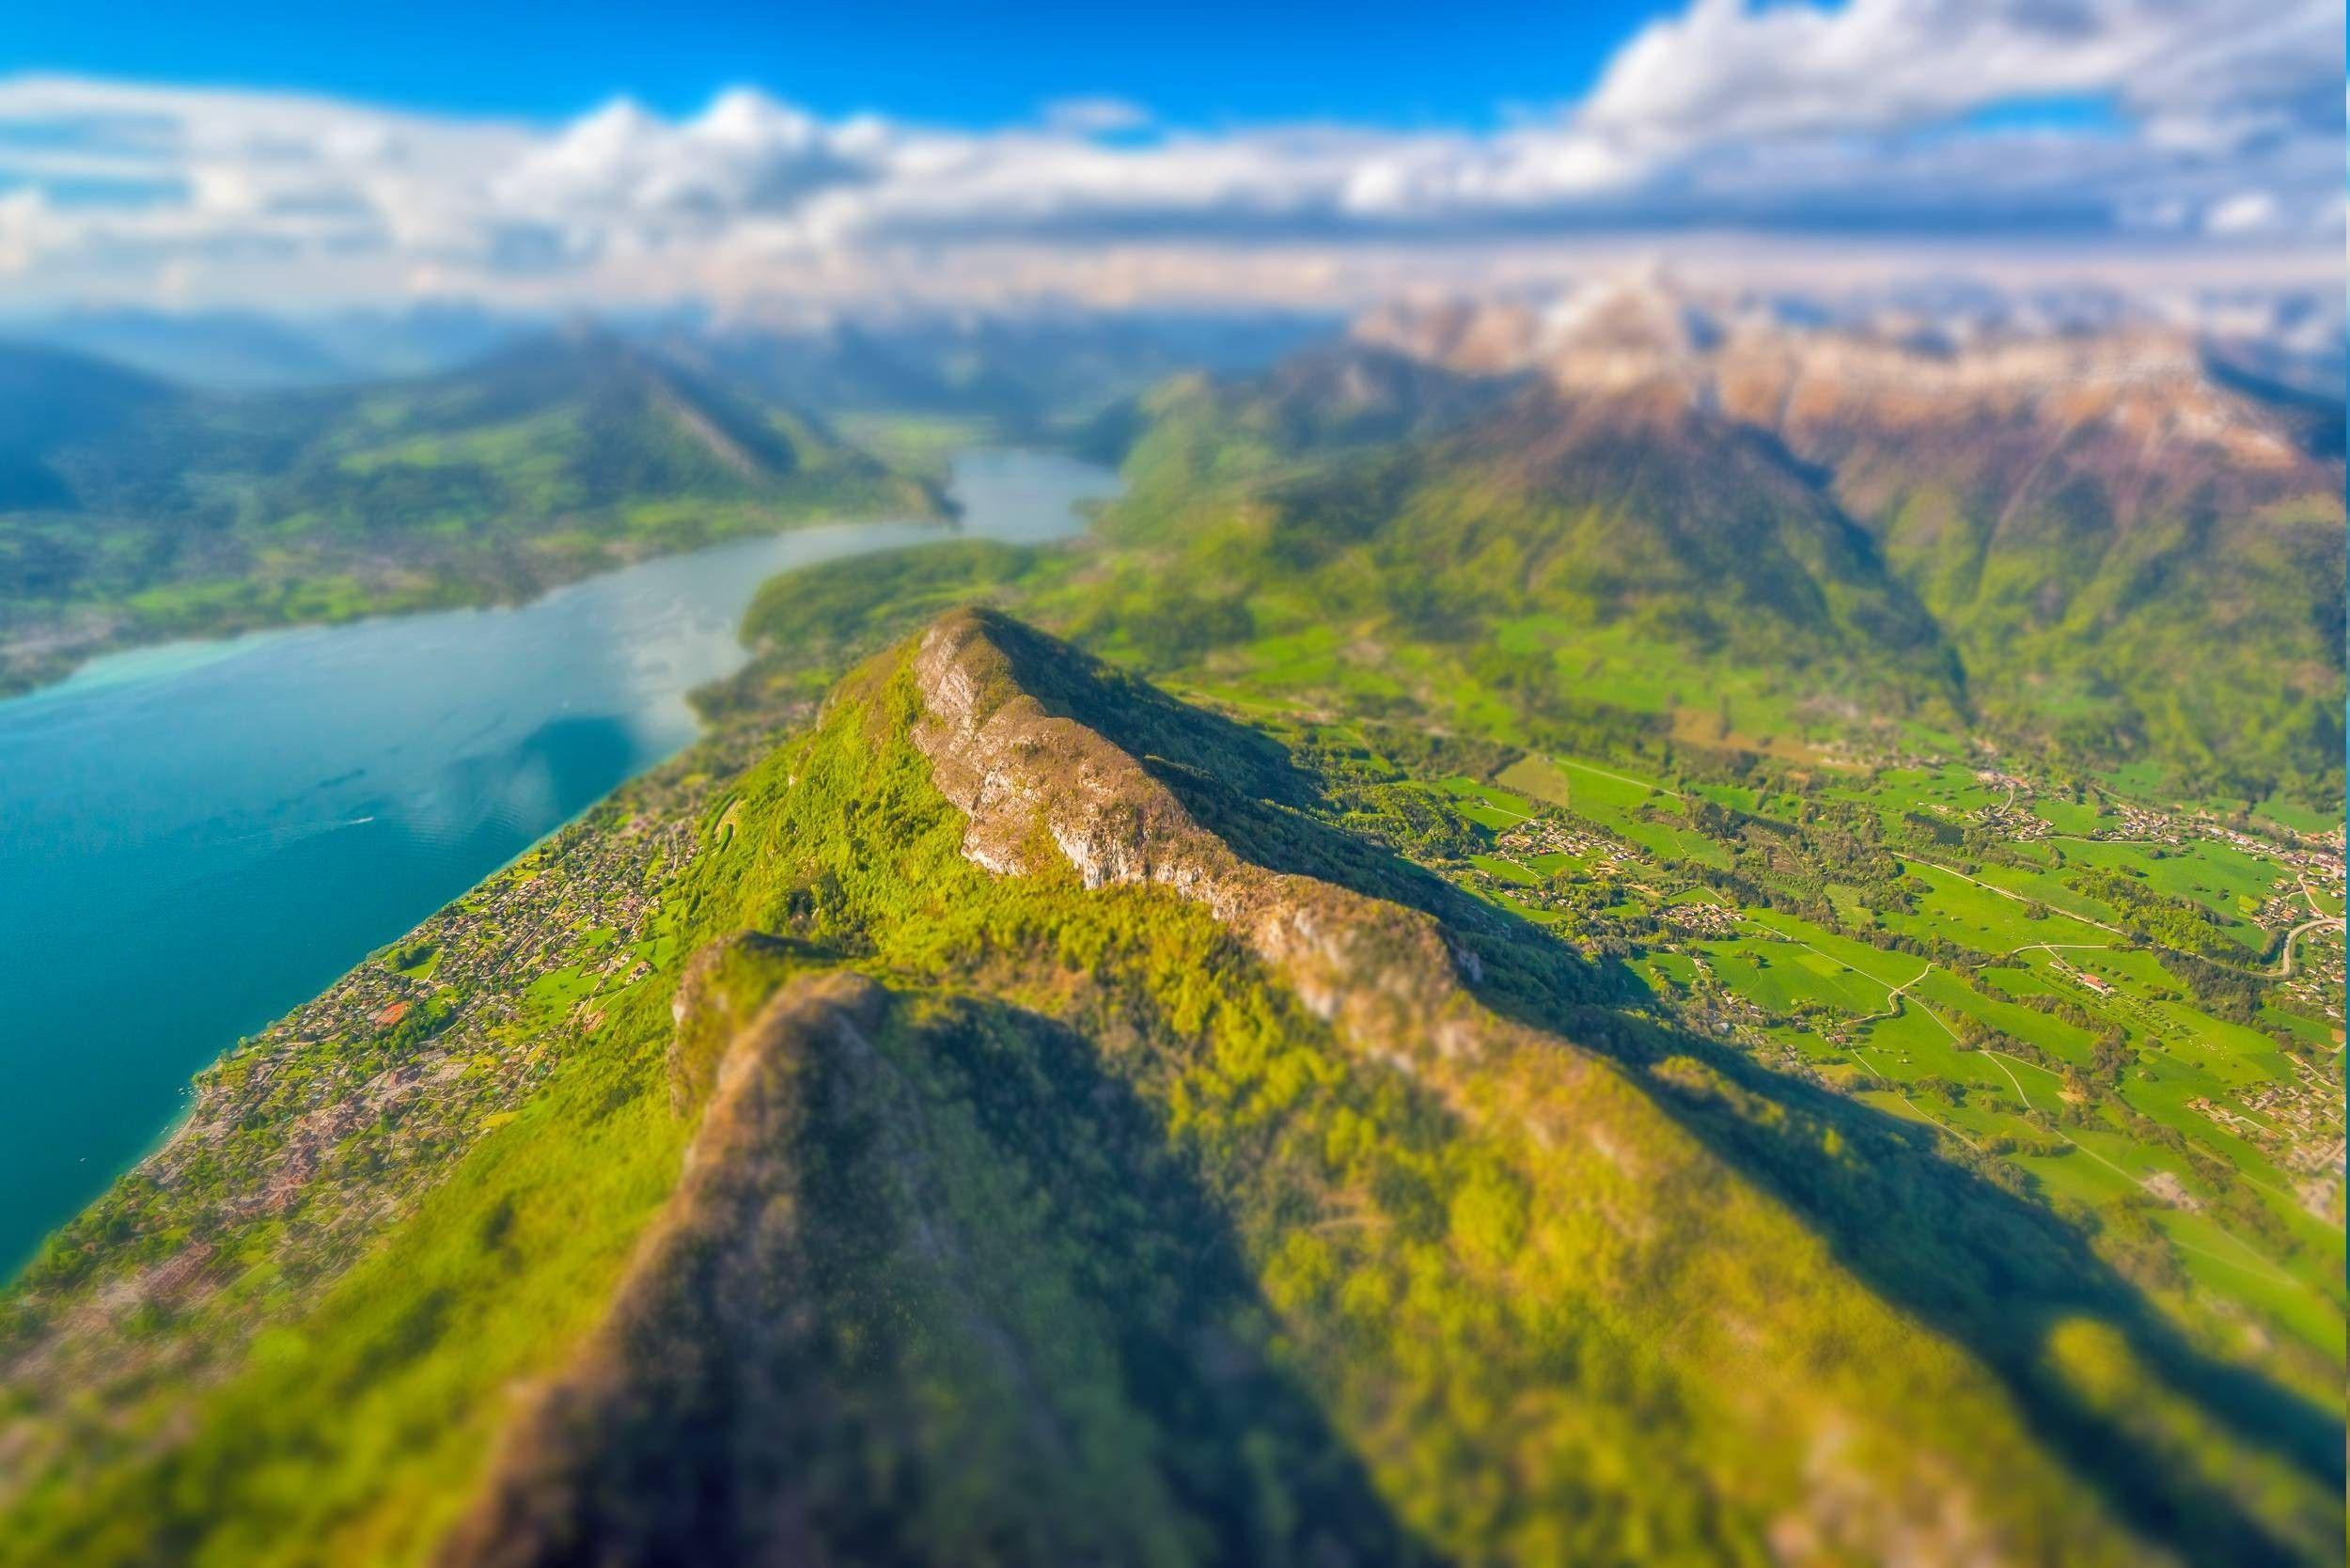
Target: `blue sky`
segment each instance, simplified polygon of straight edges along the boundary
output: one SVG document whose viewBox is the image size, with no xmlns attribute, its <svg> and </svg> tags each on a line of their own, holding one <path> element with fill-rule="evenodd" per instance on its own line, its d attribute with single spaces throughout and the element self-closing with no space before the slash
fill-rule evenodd
<svg viewBox="0 0 2350 1568">
<path fill-rule="evenodd" d="M 1523 285 L 1629 258 L 1776 267 L 1796 278 L 1898 268 L 1927 275 L 2191 267 L 2206 276 L 2339 279 L 2344 227 L 2343 33 L 2340 0 L 1657 0 L 1637 4 L 1230 4 L 1228 0 L 808 7 L 418 0 L 400 8 L 265 0 L 18 3 L 0 25 L 0 300 L 19 307 L 101 302 L 286 308 L 454 298 L 549 307 L 668 305 L 797 308 L 881 300 L 1158 302 L 1242 299 L 1340 306 L 1418 286 Z"/>
<path fill-rule="evenodd" d="M 0 68 L 238 86 L 303 88 L 411 107 L 559 118 L 623 92 L 666 113 L 688 113 L 727 86 L 748 82 L 827 116 L 867 111 L 974 128 L 1025 118 L 1050 100 L 1107 95 L 1149 105 L 1167 121 L 1193 126 L 1316 118 L 1390 126 L 1491 127 L 1515 105 L 1548 105 L 1581 94 L 1635 25 L 1664 8 L 1633 0 L 1483 4 L 1469 11 L 1412 0 L 1248 4 L 1225 0 L 1000 4 L 789 5 L 746 3 L 653 6 L 590 0 L 560 5 L 471 4 L 434 0 L 396 7 L 273 0 L 227 7 L 145 0 L 102 5 L 19 1 L 0 34 Z"/>
</svg>

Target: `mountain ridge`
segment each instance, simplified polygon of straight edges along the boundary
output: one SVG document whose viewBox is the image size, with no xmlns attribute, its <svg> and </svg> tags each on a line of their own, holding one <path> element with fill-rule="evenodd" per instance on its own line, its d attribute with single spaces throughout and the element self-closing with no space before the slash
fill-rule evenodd
<svg viewBox="0 0 2350 1568">
<path fill-rule="evenodd" d="M 959 611 L 846 676 L 807 730 L 706 784 L 651 881 L 660 934 L 642 962 L 588 959 L 619 985 L 501 1044 L 456 1036 L 452 1050 L 539 1064 L 528 1086 L 377 1203 L 364 1164 L 340 1174 L 374 1239 L 245 1294 L 301 1253 L 255 1252 L 234 1193 L 311 1190 L 327 1167 L 237 1176 L 225 1223 L 199 1206 L 149 1244 L 142 1290 L 60 1251 L 17 1289 L 5 1362 L 33 1429 L 55 1418 L 38 1369 L 66 1370 L 113 1309 L 176 1301 L 132 1347 L 170 1357 L 180 1324 L 276 1324 L 164 1424 L 61 1450 L 20 1435 L 53 1481 L 9 1535 L 19 1557 L 151 1560 L 161 1528 L 190 1543 L 375 1543 L 374 1556 L 475 1565 L 572 1561 L 590 1537 L 620 1560 L 964 1560 L 974 1541 L 1018 1560 L 1359 1561 L 1696 1553 L 1809 1561 L 2306 1560 L 2323 1529 L 2309 1434 L 2276 1424 L 2283 1459 L 2240 1437 L 2261 1406 L 2233 1406 L 2049 1228 L 1922 1149 L 1680 1036 L 1630 1031 L 1548 981 L 1499 992 L 1493 963 L 1530 933 L 1470 933 L 1371 893 L 1276 800 L 1289 786 L 1269 739 L 1156 694 L 998 613 Z M 524 1338 L 481 1332 L 487 1280 L 510 1303 L 565 1290 L 570 1309 Z M 521 876 L 541 884 L 640 817 L 651 797 L 627 797 Z M 1888 1269 L 1935 1234 L 1972 1237 L 1940 1296 Z M 374 1059 L 432 1100 L 441 1090 L 431 1031 Z M 568 1195 L 608 1163 L 632 1194 L 612 1215 L 583 1213 Z M 2110 1376 L 2145 1380 L 2160 1421 L 2098 1403 Z M 1931 1184 L 1907 1218 L 1861 1200 L 1888 1180 Z M 1975 1310 L 1991 1257 L 2030 1309 Z M 345 1388 L 368 1419 L 286 1392 L 304 1385 Z M 284 1042 L 239 1071 L 288 1070 L 316 1043 Z M 1215 773 L 1276 796 L 1228 800 Z M 1257 812 L 1249 855 L 1225 833 Z M 385 1466 L 375 1431 L 413 1447 Z"/>
</svg>

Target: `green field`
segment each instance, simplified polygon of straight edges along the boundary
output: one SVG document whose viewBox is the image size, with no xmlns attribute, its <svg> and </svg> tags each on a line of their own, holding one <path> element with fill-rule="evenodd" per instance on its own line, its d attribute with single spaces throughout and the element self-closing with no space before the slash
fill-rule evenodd
<svg viewBox="0 0 2350 1568">
<path fill-rule="evenodd" d="M 1497 907 L 1590 944 L 1595 930 L 1622 933 L 1633 973 L 1668 1012 L 1700 1018 L 1786 1070 L 1813 1073 L 1892 1115 L 1943 1130 L 1959 1156 L 1998 1161 L 2029 1190 L 2081 1215 L 2151 1216 L 2109 1221 L 2170 1256 L 2177 1309 L 2222 1335 L 2247 1316 L 2323 1358 L 2344 1351 L 2341 1177 L 2323 1156 L 2341 1133 L 2339 1006 L 2289 1006 L 2270 989 L 2241 1017 L 2200 1002 L 2188 976 L 2118 909 L 2068 886 L 2063 870 L 2087 865 L 2131 874 L 2158 895 L 2209 911 L 2211 924 L 2258 952 L 2269 934 L 2250 917 L 2278 881 L 2299 887 L 2282 844 L 2265 855 L 2209 835 L 2156 847 L 2120 839 L 2113 807 L 2035 797 L 2029 811 L 2074 838 L 1987 842 L 1982 833 L 1919 854 L 1917 817 L 1998 808 L 2010 796 L 1963 768 L 1903 769 L 1793 791 L 1776 769 L 1739 782 L 1622 760 L 1524 752 L 1482 777 L 1460 773 L 1432 780 L 1478 846 L 1456 860 L 1458 880 Z M 1830 819 L 1902 835 L 1880 869 L 1822 854 Z M 1507 849 L 1502 839 L 1544 825 L 1579 836 L 1583 850 Z M 1675 929 L 1672 913 L 1696 902 L 1736 911 L 1725 931 Z M 1725 897 L 1713 884 L 1751 870 L 1765 902 Z M 1739 816 L 1734 835 L 1697 819 L 1695 800 Z M 2339 897 L 2339 880 L 2311 880 L 2321 909 Z M 1816 876 L 1821 895 L 1806 913 L 1792 906 Z"/>
</svg>

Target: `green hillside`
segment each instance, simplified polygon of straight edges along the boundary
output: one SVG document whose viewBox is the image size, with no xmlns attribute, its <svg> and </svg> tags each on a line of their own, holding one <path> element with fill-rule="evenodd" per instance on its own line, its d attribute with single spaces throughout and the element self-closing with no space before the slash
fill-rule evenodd
<svg viewBox="0 0 2350 1568">
<path fill-rule="evenodd" d="M 464 369 L 415 382 L 286 393 L 194 393 L 46 350 L 0 353 L 0 401 L 10 433 L 0 445 L 0 687 L 48 679 L 97 649 L 173 636 L 220 634 L 258 626 L 512 599 L 608 565 L 825 515 L 935 515 L 936 494 L 834 440 L 811 420 L 666 359 L 590 333 L 525 343 Z"/>
<path fill-rule="evenodd" d="M 1740 728 L 1801 729 L 1867 699 L 1878 710 L 1953 719 L 1963 699 L 1949 650 L 1912 592 L 1887 571 L 1873 541 L 1819 494 L 1783 454 L 1695 412 L 1658 404 L 1564 401 L 1543 387 L 1472 382 L 1367 353 L 1347 371 L 1290 372 L 1246 384 L 1183 384 L 1159 395 L 1125 461 L 1131 494 L 1104 521 L 1105 536 L 1127 548 L 1102 629 L 1159 665 L 1246 647 L 1251 666 L 1282 664 L 1277 648 L 1315 658 L 1347 647 L 1335 676 L 1356 691 L 1438 710 L 1506 700 L 1537 728 L 1579 725 L 1606 713 L 1665 732 L 1684 707 L 1713 722 L 1726 698 L 1747 707 Z"/>
<path fill-rule="evenodd" d="M 2057 443 L 1972 427 L 1893 439 L 1860 432 L 1837 445 L 1837 487 L 1882 540 L 1887 560 L 1930 608 L 1960 653 L 1982 712 L 2016 733 L 2090 756 L 2153 758 L 2186 776 L 2260 798 L 2284 786 L 2339 797 L 2342 754 L 2344 536 L 2342 467 L 2310 455 L 2286 463 L 2235 461 L 2177 442 L 2152 452 L 2118 432 L 2084 429 Z"/>
<path fill-rule="evenodd" d="M 1474 748 L 1400 733 L 1360 752 L 1178 702 L 1001 615 L 956 612 L 863 666 L 782 745 L 731 727 L 539 849 L 207 1074 L 185 1128 L 49 1247 L 7 1299 L 0 1562 L 527 1562 L 772 1560 L 2317 1562 L 2340 1547 L 2339 1411 L 2176 1317 L 2071 1223 L 1870 1103 L 1760 1065 L 1654 1004 L 1618 948 L 1572 939 L 1391 848 L 1460 815 L 1377 769 L 1460 767 Z M 833 597 L 831 624 L 851 641 L 896 611 Z"/>
<path fill-rule="evenodd" d="M 1084 540 L 1036 548 L 966 540 L 795 571 L 763 586 L 745 618 L 746 668 L 697 696 L 711 732 L 210 1069 L 180 1130 L 49 1244 L 0 1306 L 0 1563 L 1295 1562 L 2309 1563 L 2339 1560 L 2343 1522 L 2342 858 L 2307 751 L 2331 666 L 2289 664 L 2340 507 L 2296 495 L 2299 458 L 2232 478 L 2089 440 L 2030 479 L 1875 430 L 1802 455 L 1684 400 L 1582 396 L 1349 348 L 1243 382 L 1177 381 L 1095 430 L 1124 446 L 1128 490 Z M 771 524 L 804 482 L 897 484 L 816 432 L 681 368 L 581 339 L 443 379 L 205 428 L 233 484 L 75 456 L 222 411 L 153 384 L 101 381 L 30 451 L 62 494 L 218 507 L 220 549 L 348 550 L 489 484 L 445 557 L 540 560 L 577 531 L 616 554 L 662 536 L 635 494 L 699 494 L 680 528 Z"/>
<path fill-rule="evenodd" d="M 1945 734 L 1970 724 L 2011 743 L 2099 765 L 2152 762 L 2178 792 L 2327 801 L 2342 790 L 2343 525 L 2340 463 L 2310 451 L 2237 457 L 2180 436 L 2158 442 L 2092 420 L 2055 441 L 2037 423 L 1817 422 L 1779 433 L 1712 414 L 1669 382 L 1569 394 L 1504 378 L 1465 378 L 1373 350 L 1347 350 L 1246 381 L 1176 383 L 1141 406 L 1126 455 L 1133 494 L 1108 519 L 1108 534 L 1149 561 L 1104 623 L 1157 664 L 1254 644 L 1253 667 L 1275 641 L 1322 650 L 1355 644 L 1343 679 L 1443 708 L 1448 680 L 1484 693 L 1513 687 L 1566 711 L 1588 699 L 1651 715 L 1657 729 L 1707 740 L 1851 735 L 1873 720 L 1921 722 Z M 2301 437 L 2287 410 L 2274 419 L 2280 444 Z"/>
</svg>

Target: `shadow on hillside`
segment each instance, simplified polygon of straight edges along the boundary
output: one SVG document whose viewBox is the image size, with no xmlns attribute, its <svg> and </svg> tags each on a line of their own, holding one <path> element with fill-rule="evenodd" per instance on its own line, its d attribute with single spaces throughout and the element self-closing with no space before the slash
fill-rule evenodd
<svg viewBox="0 0 2350 1568">
<path fill-rule="evenodd" d="M 1213 781 L 1155 765 L 1153 771 L 1246 858 L 1424 909 L 1445 922 L 1483 964 L 1472 990 L 1496 1012 L 1610 1055 L 1640 1074 L 1660 1104 L 1718 1155 L 1778 1197 L 1827 1239 L 1846 1267 L 1886 1299 L 1972 1352 L 2005 1383 L 2034 1430 L 2132 1526 L 2214 1568 L 2302 1560 L 2294 1544 L 2278 1539 L 2227 1493 L 2204 1483 L 2092 1406 L 2047 1363 L 2047 1336 L 2066 1319 L 2090 1318 L 2122 1334 L 2142 1364 L 2240 1443 L 2274 1453 L 2332 1497 L 2344 1485 L 2342 1425 L 2327 1411 L 2264 1377 L 2202 1354 L 2074 1230 L 2045 1209 L 1943 1157 L 1934 1134 L 1848 1097 L 1770 1070 L 1721 1043 L 1609 1009 L 1646 991 L 1622 966 L 1592 964 L 1524 918 L 1471 899 L 1437 877 L 1309 819 L 1234 798 Z M 1676 1057 L 1701 1061 L 1733 1088 L 1731 1095 L 1710 1094 L 1650 1070 Z M 1741 1093 L 1769 1110 L 1742 1115 L 1734 1102 Z"/>
<path fill-rule="evenodd" d="M 1325 806 L 1314 776 L 1297 766 L 1278 741 L 1239 723 L 1182 702 L 1007 616 L 990 615 L 990 634 L 1014 663 L 1022 686 L 1050 712 L 1085 725 L 1136 759 L 1201 823 L 1249 862 L 1274 871 L 1308 876 L 1433 915 L 1479 961 L 1488 986 L 1534 1006 L 1629 997 L 1630 977 L 1594 965 L 1558 941 L 1517 939 L 1514 919 L 1380 845 L 1331 826 L 1308 812 Z"/>
<path fill-rule="evenodd" d="M 1153 687 L 1006 614 L 980 610 L 990 637 L 1013 665 L 1021 687 L 1049 712 L 1085 725 L 1136 759 L 1162 758 L 1215 781 L 1240 797 L 1300 808 L 1313 804 L 1318 794 L 1312 776 L 1295 765 L 1286 749 L 1271 737 L 1216 714 L 1187 706 Z"/>
<path fill-rule="evenodd" d="M 1725 1161 L 1777 1196 L 1828 1241 L 1844 1265 L 1886 1299 L 1968 1350 L 2002 1380 L 2034 1431 L 2132 1527 L 2212 1568 L 2301 1561 L 2326 1521 L 2296 1517 L 2293 1540 L 2123 1422 L 2137 1410 L 2100 1410 L 2048 1362 L 2049 1335 L 2067 1320 L 2089 1319 L 2118 1333 L 2150 1372 L 2245 1449 L 2272 1454 L 2326 1495 L 2339 1497 L 2345 1481 L 2342 1422 L 2311 1401 L 2193 1346 L 2148 1299 L 2046 1208 L 1943 1157 L 1933 1133 L 1813 1084 L 1765 1069 L 1723 1043 L 1618 1010 L 1648 993 L 1620 965 L 1591 964 L 1528 920 L 1473 899 L 1434 874 L 1307 815 L 1321 803 L 1313 781 L 1271 737 L 1185 705 L 1007 619 L 994 627 L 1031 692 L 1137 757 L 1203 823 L 1256 865 L 1328 881 L 1433 914 L 1482 965 L 1472 989 L 1496 1012 L 1611 1056 L 1642 1077 L 1660 1105 Z M 1653 1069 L 1675 1057 L 1704 1064 L 1729 1090 L 1713 1093 Z"/>
<path fill-rule="evenodd" d="M 578 1561 L 591 1542 L 598 1563 L 1197 1561 L 1411 1564 L 1434 1559 L 1392 1515 L 1312 1396 L 1266 1354 L 1269 1310 L 1223 1214 L 1129 1084 L 1104 1071 L 1096 1044 L 1067 1026 L 993 999 L 891 993 L 847 970 L 807 977 L 735 1037 L 725 1089 L 707 1110 L 682 1184 L 590 1350 L 509 1438 L 484 1502 L 442 1558 L 444 1568 Z"/>
<path fill-rule="evenodd" d="M 2330 1496 L 2343 1487 L 2343 1430 L 2335 1417 L 2296 1393 L 2201 1352 L 2073 1229 L 2043 1207 L 1943 1157 L 1934 1134 L 1845 1096 L 1767 1069 L 1721 1043 L 1609 1009 L 1647 991 L 1622 966 L 1593 964 L 1525 919 L 1470 898 L 1435 875 L 1297 812 L 1243 799 L 1217 780 L 1154 757 L 1146 764 L 1197 816 L 1254 864 L 1324 879 L 1434 914 L 1480 959 L 1482 972 L 1472 988 L 1494 1011 L 1608 1054 L 1641 1074 L 1659 1104 L 1724 1160 L 1773 1193 L 1827 1239 L 1846 1267 L 1885 1299 L 1975 1354 L 2007 1386 L 2032 1429 L 2132 1527 L 2212 1568 L 2304 1561 L 2305 1551 L 2146 1441 L 2092 1404 L 2047 1362 L 2048 1335 L 2066 1320 L 2087 1318 L 2118 1331 L 2145 1367 L 2240 1444 L 2272 1452 Z M 1649 1071 L 1675 1057 L 1701 1061 L 1733 1088 L 1731 1095 L 1710 1094 Z M 1770 1110 L 1740 1115 L 1739 1094 Z"/>
<path fill-rule="evenodd" d="M 1153 771 L 1244 856 L 1269 868 L 1315 876 L 1422 909 L 1443 920 L 1484 965 L 1471 989 L 1495 1012 L 1611 1056 L 1639 1074 L 1662 1105 L 1718 1155 L 1780 1199 L 1830 1243 L 1843 1263 L 1882 1296 L 1974 1353 L 2004 1381 L 2036 1431 L 2134 1527 L 2214 1567 L 2302 1560 L 2227 1494 L 2203 1483 L 2092 1406 L 2047 1364 L 2047 1336 L 2066 1319 L 2089 1318 L 2121 1333 L 2143 1365 L 2242 1445 L 2269 1451 L 2332 1496 L 2344 1486 L 2343 1425 L 2330 1412 L 2264 1376 L 2203 1354 L 2066 1224 L 2044 1208 L 1944 1157 L 1934 1133 L 1831 1090 L 1763 1067 L 1724 1043 L 1610 1008 L 1649 995 L 1622 965 L 1589 964 L 1526 918 L 1471 898 L 1432 874 L 1302 815 L 1239 799 L 1213 778 L 1154 764 Z M 1702 1062 L 1732 1090 L 1712 1094 L 1653 1070 L 1674 1057 Z M 1767 1110 L 1740 1114 L 1738 1097 Z"/>
<path fill-rule="evenodd" d="M 1054 1235 L 1085 1262 L 1084 1288 L 1115 1339 L 1122 1398 L 1152 1423 L 1155 1449 L 1181 1506 L 1218 1537 L 1204 1560 L 1413 1563 L 1435 1559 L 1388 1510 L 1347 1442 L 1333 1430 L 1313 1395 L 1268 1356 L 1258 1337 L 1277 1317 L 1261 1294 L 1223 1204 L 1199 1184 L 1194 1161 L 1168 1145 L 1163 1115 L 1144 1104 L 1129 1082 L 1104 1070 L 1098 1044 L 1062 1023 L 995 1000 L 962 997 L 922 1027 L 922 1055 L 936 1079 L 925 1087 L 966 1099 L 994 1153 L 1048 1200 Z"/>
</svg>

